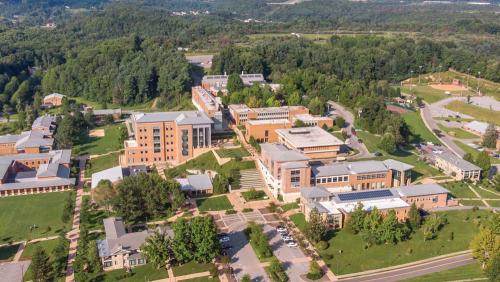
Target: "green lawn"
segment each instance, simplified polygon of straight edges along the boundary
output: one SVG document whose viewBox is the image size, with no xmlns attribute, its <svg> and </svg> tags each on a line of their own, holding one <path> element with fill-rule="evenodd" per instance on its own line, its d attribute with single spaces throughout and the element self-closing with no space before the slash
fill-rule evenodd
<svg viewBox="0 0 500 282">
<path fill-rule="evenodd" d="M 493 207 L 500 207 L 500 200 L 495 200 L 497 201 L 487 201 L 488 204 Z"/>
<path fill-rule="evenodd" d="M 462 182 L 447 182 L 442 184 L 445 188 L 449 190 L 452 196 L 456 198 L 478 198 L 468 186 L 466 183 Z"/>
<path fill-rule="evenodd" d="M 22 131 L 17 129 L 14 122 L 10 122 L 6 123 L 0 123 L 0 135 L 13 134 L 18 134 Z"/>
<path fill-rule="evenodd" d="M 96 128 L 97 129 L 104 129 L 106 135 L 102 137 L 88 137 L 80 144 L 73 147 L 74 154 L 79 155 L 97 155 L 119 150 L 122 149 L 123 145 L 120 141 L 120 136 L 121 128 L 126 126 L 123 124 L 114 124 Z"/>
<path fill-rule="evenodd" d="M 9 245 L 1 247 L 0 248 L 0 262 L 3 261 L 9 261 L 13 259 L 19 247 L 19 244 L 15 244 L 17 245 Z"/>
<path fill-rule="evenodd" d="M 196 273 L 204 272 L 209 270 L 211 263 L 200 263 L 193 261 L 192 261 L 182 265 L 173 267 L 172 270 L 175 276 L 181 276 Z"/>
<path fill-rule="evenodd" d="M 401 116 L 405 121 L 408 125 L 412 134 L 410 138 L 410 143 L 420 143 L 424 141 L 429 141 L 435 144 L 441 144 L 437 137 L 427 128 L 422 119 L 419 112 L 409 112 Z"/>
<path fill-rule="evenodd" d="M 366 131 L 361 131 L 361 130 L 356 132 L 358 138 L 361 139 L 367 148 L 369 152 L 373 153 L 378 151 L 380 152 L 381 151 L 378 147 L 381 137 L 373 134 Z"/>
<path fill-rule="evenodd" d="M 204 198 L 196 200 L 196 201 L 199 211 L 218 211 L 232 209 L 233 207 L 230 202 L 226 195 L 222 196 L 220 196 L 214 197 Z"/>
<path fill-rule="evenodd" d="M 478 136 L 467 131 L 463 129 L 459 128 L 453 128 L 447 127 L 439 123 L 438 122 L 438 127 L 443 131 L 449 134 L 450 135 L 460 139 L 471 139 L 478 138 Z"/>
<path fill-rule="evenodd" d="M 466 153 L 470 153 L 473 157 L 475 159 L 480 152 L 477 150 L 467 145 L 462 142 L 455 140 L 454 143 Z M 490 160 L 492 164 L 500 164 L 500 159 L 490 157 Z"/>
<path fill-rule="evenodd" d="M 480 200 L 459 200 L 460 203 L 465 206 L 476 206 L 481 207 L 486 205 Z"/>
<path fill-rule="evenodd" d="M 193 278 L 194 279 L 181 280 L 184 282 L 218 282 L 220 281 L 218 277 L 215 277 L 213 278 L 209 276 L 203 276 L 205 277 Z"/>
<path fill-rule="evenodd" d="M 435 89 L 429 86 L 425 85 L 420 85 L 411 87 L 411 91 L 409 85 L 404 85 L 401 89 L 402 92 L 415 95 L 420 97 L 424 100 L 429 103 L 433 103 L 446 98 L 450 97 L 444 93 L 445 91 Z"/>
<path fill-rule="evenodd" d="M 53 259 L 54 261 L 53 252 L 53 251 L 57 245 L 59 240 L 55 239 L 56 240 L 50 240 L 27 244 L 22 254 L 21 259 L 23 260 L 27 260 L 31 259 L 37 247 L 42 247 L 48 255 L 52 261 Z M 23 281 L 30 281 L 32 280 L 31 265 L 30 265 L 23 278 Z M 61 281 L 65 280 L 61 277 L 57 277 L 59 278 L 55 280 L 57 281 Z"/>
<path fill-rule="evenodd" d="M 305 219 L 305 215 L 302 213 L 297 213 L 290 216 L 290 220 L 294 223 L 301 232 L 304 232 L 306 223 Z"/>
<path fill-rule="evenodd" d="M 485 198 L 494 199 L 500 199 L 500 196 L 497 194 L 494 193 L 500 193 L 498 192 L 493 193 L 495 192 L 492 191 L 487 189 L 485 190 L 480 188 L 476 185 L 470 185 L 475 189 L 477 193 L 481 195 L 481 197 Z"/>
<path fill-rule="evenodd" d="M 11 241 L 16 241 L 51 236 L 69 228 L 70 223 L 64 224 L 61 219 L 62 214 L 65 201 L 70 192 L 54 192 L 54 193 L 20 196 L 1 198 L 0 201 L 0 235 L 0 243 L 5 243 Z M 37 227 L 30 231 L 30 226 L 36 225 Z"/>
<path fill-rule="evenodd" d="M 300 208 L 299 207 L 299 205 L 295 202 L 291 202 L 293 203 L 288 203 L 281 206 L 282 210 L 285 212 L 289 210 L 296 209 Z"/>
<path fill-rule="evenodd" d="M 327 264 L 335 274 L 345 274 L 392 266 L 468 249 L 470 240 L 478 231 L 478 225 L 474 222 L 476 217 L 485 218 L 489 212 L 480 210 L 475 212 L 471 210 L 465 211 L 456 211 L 440 212 L 439 214 L 447 217 L 449 223 L 442 228 L 434 240 L 424 241 L 421 229 L 413 234 L 411 239 L 395 245 L 389 244 L 376 245 L 365 249 L 362 236 L 349 233 L 345 230 L 336 231 L 329 240 L 329 249 L 319 252 Z M 451 232 L 455 234 L 452 242 L 449 241 Z"/>
<path fill-rule="evenodd" d="M 218 155 L 222 158 L 242 158 L 248 156 L 250 156 L 250 154 L 245 148 L 241 147 L 240 148 L 228 149 L 220 149 L 216 151 Z"/>
<path fill-rule="evenodd" d="M 483 272 L 481 269 L 479 264 L 473 263 L 471 264 L 439 272 L 437 272 L 407 280 L 403 280 L 406 282 L 433 282 L 456 281 L 461 281 L 471 279 L 486 278 Z"/>
<path fill-rule="evenodd" d="M 461 101 L 453 101 L 448 104 L 445 107 L 451 110 L 465 114 L 486 122 L 496 124 L 497 126 L 500 125 L 500 120 L 498 117 L 498 112 L 494 110 L 481 107 L 477 106 Z"/>
<path fill-rule="evenodd" d="M 168 278 L 168 274 L 165 268 L 157 269 L 150 264 L 147 264 L 142 266 L 138 266 L 132 269 L 132 273 L 130 277 L 122 278 L 126 273 L 125 269 L 115 270 L 98 274 L 92 281 L 111 282 L 111 281 L 130 282 L 140 282 L 157 280 L 161 279 Z"/>
<path fill-rule="evenodd" d="M 448 117 L 433 117 L 434 120 L 446 120 L 460 122 L 469 122 L 475 120 L 473 119 L 464 118 Z"/>
<path fill-rule="evenodd" d="M 91 159 L 90 163 L 85 171 L 85 177 L 91 177 L 92 174 L 106 169 L 114 167 L 119 165 L 119 157 L 120 153 L 116 152 L 117 153 L 112 153 L 108 155 L 103 156 Z"/>
<path fill-rule="evenodd" d="M 255 192 L 250 191 L 246 191 L 241 193 L 245 201 L 257 201 L 267 199 L 267 195 L 264 191 L 260 190 L 256 190 Z M 254 193 L 254 195 L 251 194 Z"/>
</svg>

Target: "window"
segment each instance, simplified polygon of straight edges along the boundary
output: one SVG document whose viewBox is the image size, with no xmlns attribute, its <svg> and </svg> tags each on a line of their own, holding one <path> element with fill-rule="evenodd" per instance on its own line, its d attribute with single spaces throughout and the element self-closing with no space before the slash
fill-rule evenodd
<svg viewBox="0 0 500 282">
<path fill-rule="evenodd" d="M 129 265 L 132 265 L 130 266 L 135 265 L 136 265 L 136 260 L 135 259 L 133 260 L 129 260 Z"/>
<path fill-rule="evenodd" d="M 181 133 L 182 147 L 182 155 L 184 156 L 188 156 L 189 154 L 189 150 L 188 146 L 189 142 L 188 131 L 187 129 L 183 129 Z M 172 143 L 173 145 L 173 142 Z"/>
<path fill-rule="evenodd" d="M 300 170 L 292 170 L 291 172 L 291 176 L 290 181 L 292 186 L 295 187 L 299 186 L 300 184 Z"/>
<path fill-rule="evenodd" d="M 145 263 L 144 259 L 138 259 L 138 260 L 137 264 L 141 265 Z"/>
<path fill-rule="evenodd" d="M 105 261 L 104 263 L 104 267 L 111 267 L 112 265 L 112 261 Z"/>
</svg>

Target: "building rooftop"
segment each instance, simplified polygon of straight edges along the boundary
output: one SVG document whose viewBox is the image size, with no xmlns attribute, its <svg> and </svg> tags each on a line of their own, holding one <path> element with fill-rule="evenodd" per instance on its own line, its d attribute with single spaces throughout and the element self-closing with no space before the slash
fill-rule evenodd
<svg viewBox="0 0 500 282">
<path fill-rule="evenodd" d="M 139 166 L 126 167 L 118 166 L 97 172 L 92 174 L 91 188 L 95 188 L 101 180 L 108 180 L 112 183 L 122 180 L 125 176 L 132 176 L 142 172 L 143 173 L 147 172 L 146 166 L 143 165 Z"/>
<path fill-rule="evenodd" d="M 315 177 L 332 176 L 340 176 L 347 175 L 351 174 L 351 172 L 347 164 L 348 163 L 333 163 L 335 164 L 317 166 L 313 166 L 312 169 L 312 173 Z"/>
<path fill-rule="evenodd" d="M 322 187 L 309 187 L 305 188 L 301 188 L 300 191 L 302 197 L 307 198 L 321 198 L 330 197 L 332 194 L 326 188 Z"/>
<path fill-rule="evenodd" d="M 386 171 L 388 169 L 384 163 L 380 161 L 370 160 L 368 161 L 350 162 L 348 165 L 349 169 L 353 172 L 357 174 Z"/>
<path fill-rule="evenodd" d="M 445 194 L 449 193 L 449 191 L 441 186 L 441 185 L 434 183 L 430 184 L 412 185 L 406 186 L 402 186 L 395 189 L 401 196 L 423 196 L 428 195 Z"/>
<path fill-rule="evenodd" d="M 202 84 L 206 83 L 208 84 L 227 85 L 227 80 L 228 82 L 229 75 L 206 75 L 208 76 L 204 76 L 202 80 Z M 240 77 L 245 85 L 250 86 L 254 83 L 265 83 L 264 75 L 260 74 L 241 74 Z"/>
<path fill-rule="evenodd" d="M 465 171 L 481 170 L 481 168 L 451 153 L 447 152 L 444 152 L 440 154 L 434 154 L 435 158 L 439 158 L 447 162 L 448 163 L 453 165 L 459 168 L 460 170 Z"/>
<path fill-rule="evenodd" d="M 56 116 L 46 115 L 44 115 L 37 118 L 36 118 L 32 125 L 32 129 L 50 129 L 56 122 Z"/>
<path fill-rule="evenodd" d="M 147 230 L 139 232 L 126 233 L 125 228 L 123 222 L 120 218 L 111 217 L 103 220 L 106 234 L 106 239 L 102 240 L 97 240 L 97 244 L 99 252 L 99 257 L 105 257 L 110 256 L 118 252 L 128 252 L 139 249 L 140 247 L 145 241 L 150 234 Z"/>
<path fill-rule="evenodd" d="M 122 114 L 122 110 L 120 109 L 99 109 L 101 110 L 95 109 L 97 110 L 92 110 L 92 115 L 95 116 L 104 116 L 109 115 Z"/>
<path fill-rule="evenodd" d="M 402 171 L 406 171 L 414 168 L 414 166 L 408 164 L 395 160 L 391 159 L 387 159 L 387 160 L 382 161 L 384 165 L 388 168 L 392 170 Z"/>
<path fill-rule="evenodd" d="M 54 143 L 54 139 L 52 138 L 46 138 L 44 132 L 36 131 L 31 130 L 33 131 L 26 131 L 21 133 L 15 145 L 15 149 L 22 150 L 26 148 L 41 147 L 52 147 Z"/>
<path fill-rule="evenodd" d="M 328 117 L 318 116 L 314 116 L 310 114 L 297 114 L 299 115 L 295 115 L 295 119 L 300 120 L 306 123 L 309 122 L 313 122 L 323 120 L 330 120 L 332 119 Z"/>
<path fill-rule="evenodd" d="M 137 113 L 131 116 L 132 120 L 138 123 L 168 122 L 175 122 L 180 125 L 185 125 L 208 124 L 212 124 L 213 122 L 204 112 L 198 111 L 181 111 L 177 112 L 164 112 L 142 113 Z"/>
<path fill-rule="evenodd" d="M 273 161 L 283 162 L 288 161 L 288 162 L 293 161 L 301 161 L 310 160 L 310 158 L 301 153 L 287 148 L 283 144 L 278 144 L 262 143 L 260 145 L 261 151 L 266 153 Z"/>
<path fill-rule="evenodd" d="M 183 191 L 201 191 L 209 189 L 212 189 L 212 182 L 210 178 L 207 174 L 199 174 L 195 175 L 188 175 L 185 179 L 185 181 L 178 181 L 181 185 L 182 192 Z"/>
<path fill-rule="evenodd" d="M 291 122 L 287 119 L 271 119 L 267 120 L 248 120 L 247 123 L 251 125 L 256 125 L 273 124 L 290 124 L 291 126 Z"/>
<path fill-rule="evenodd" d="M 54 93 L 50 94 L 44 97 L 44 99 L 56 98 L 60 98 L 61 99 L 65 97 L 65 95 L 58 93 Z"/>
<path fill-rule="evenodd" d="M 384 199 L 399 198 L 399 194 L 391 189 L 376 189 L 378 190 L 373 190 L 355 191 L 349 192 L 333 193 L 333 201 L 337 203 L 343 203 L 356 202 L 368 200 L 380 199 Z"/>
<path fill-rule="evenodd" d="M 284 139 L 289 143 L 296 148 L 315 147 L 327 146 L 340 145 L 344 143 L 336 137 L 319 127 L 305 127 L 303 128 L 279 129 L 275 130 L 279 136 Z"/>
<path fill-rule="evenodd" d="M 193 91 L 196 91 L 200 94 L 198 95 L 201 99 L 201 100 L 206 107 L 210 110 L 217 111 L 219 108 L 219 104 L 214 96 L 209 92 L 201 87 L 193 87 Z"/>
<path fill-rule="evenodd" d="M 362 203 L 364 211 L 371 211 L 375 208 L 380 210 L 409 207 L 409 204 L 399 198 L 384 198 L 380 199 L 359 200 L 358 202 L 353 202 L 337 203 L 333 204 L 334 207 L 338 209 L 343 210 L 348 213 L 350 213 L 357 207 L 358 203 Z"/>
</svg>

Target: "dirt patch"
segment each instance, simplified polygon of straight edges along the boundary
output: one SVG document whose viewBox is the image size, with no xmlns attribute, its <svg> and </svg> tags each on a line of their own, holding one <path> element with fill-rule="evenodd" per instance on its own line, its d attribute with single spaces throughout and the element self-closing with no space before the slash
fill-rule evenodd
<svg viewBox="0 0 500 282">
<path fill-rule="evenodd" d="M 104 129 L 92 129 L 94 130 L 90 130 L 89 135 L 91 137 L 103 137 L 105 136 L 105 132 Z"/>
<path fill-rule="evenodd" d="M 386 105 L 387 110 L 400 114 L 404 114 L 405 113 L 409 111 L 405 109 L 404 108 L 392 105 Z"/>
<path fill-rule="evenodd" d="M 461 85 L 447 84 L 431 84 L 430 87 L 431 87 L 438 90 L 447 91 L 466 91 L 467 89 L 467 88 Z"/>
<path fill-rule="evenodd" d="M 261 214 L 266 214 L 273 213 L 267 208 L 260 208 L 262 209 L 258 209 Z"/>
<path fill-rule="evenodd" d="M 279 217 L 274 214 L 268 214 L 264 215 L 264 218 L 268 221 L 278 221 L 279 219 Z"/>
</svg>

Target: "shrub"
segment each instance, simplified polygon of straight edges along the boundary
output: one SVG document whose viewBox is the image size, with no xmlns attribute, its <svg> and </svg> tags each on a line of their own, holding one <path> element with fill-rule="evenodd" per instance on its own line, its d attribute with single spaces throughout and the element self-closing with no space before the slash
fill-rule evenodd
<svg viewBox="0 0 500 282">
<path fill-rule="evenodd" d="M 218 276 L 218 269 L 216 265 L 212 263 L 209 267 L 210 276 L 214 278 Z"/>
<path fill-rule="evenodd" d="M 322 270 L 318 263 L 315 261 L 311 261 L 309 267 L 309 271 L 306 276 L 308 279 L 315 280 L 320 279 L 323 275 Z"/>
<path fill-rule="evenodd" d="M 316 245 L 316 247 L 317 249 L 323 251 L 321 250 L 326 250 L 329 246 L 328 242 L 321 240 L 323 241 L 319 241 Z"/>
<path fill-rule="evenodd" d="M 251 208 L 244 208 L 242 211 L 244 213 L 251 212 L 254 210 Z"/>
<path fill-rule="evenodd" d="M 236 214 L 236 211 L 232 209 L 229 209 L 225 211 L 225 214 L 228 215 L 232 214 Z"/>
</svg>

